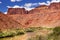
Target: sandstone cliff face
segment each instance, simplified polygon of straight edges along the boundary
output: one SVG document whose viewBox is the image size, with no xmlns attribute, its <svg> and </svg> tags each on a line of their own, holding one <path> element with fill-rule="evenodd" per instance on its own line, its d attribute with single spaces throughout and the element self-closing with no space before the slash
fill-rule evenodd
<svg viewBox="0 0 60 40">
<path fill-rule="evenodd" d="M 28 12 L 23 8 L 9 8 L 8 10 L 8 14 L 23 14 Z"/>
<path fill-rule="evenodd" d="M 17 14 L 14 13 L 15 15 L 9 15 L 9 17 L 11 17 L 13 20 L 16 20 L 18 22 L 27 27 L 40 27 L 41 26 L 41 27 L 55 27 L 55 26 L 60 26 L 60 3 L 52 3 L 51 5 L 48 6 L 42 5 L 42 6 L 37 7 L 36 8 L 28 12 L 27 14 L 25 14 L 26 12 L 24 12 L 24 14 L 21 15 L 21 14 L 19 15 L 18 13 Z M 17 9 L 16 10 L 17 10 Z M 17 12 L 17 11 L 16 12 Z M 9 14 L 9 13 L 8 14 Z"/>
<path fill-rule="evenodd" d="M 58 3 L 53 3 L 48 7 L 51 9 L 56 9 L 56 10 L 60 9 L 60 2 Z"/>
<path fill-rule="evenodd" d="M 0 13 L 0 30 L 8 29 L 13 28 L 18 28 L 23 27 L 21 24 L 14 20 L 9 17 L 1 12 Z"/>
</svg>

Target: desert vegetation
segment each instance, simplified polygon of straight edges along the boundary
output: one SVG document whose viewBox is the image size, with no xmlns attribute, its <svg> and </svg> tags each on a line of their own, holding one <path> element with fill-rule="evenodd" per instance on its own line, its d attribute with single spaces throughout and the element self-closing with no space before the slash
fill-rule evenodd
<svg viewBox="0 0 60 40">
<path fill-rule="evenodd" d="M 12 40 L 12 39 L 16 40 L 16 39 L 20 40 L 20 37 L 22 37 L 21 39 L 23 40 L 23 37 L 28 39 L 24 39 L 24 40 L 60 40 L 60 26 L 54 28 L 29 27 L 29 28 L 20 28 L 20 29 L 9 29 L 9 30 L 0 31 L 0 40 L 3 40 L 6 39 L 7 40 L 8 39 L 8 40 Z M 27 37 L 24 37 L 24 35 Z M 22 37 L 23 34 L 23 37 Z M 51 31 L 53 31 L 51 32 Z M 9 38 L 9 37 L 11 37 Z M 32 33 L 32 34 L 31 33 Z M 28 35 L 28 36 L 27 35 Z M 30 37 L 29 37 L 30 36 Z"/>
<path fill-rule="evenodd" d="M 0 38 L 8 37 L 12 37 L 18 35 L 23 35 L 25 33 L 24 30 L 25 29 L 6 29 L 8 30 L 0 31 Z"/>
<path fill-rule="evenodd" d="M 33 34 L 37 32 L 38 32 L 38 30 L 48 29 L 47 30 L 49 29 L 47 28 L 35 27 L 28 27 L 30 28 L 26 28 L 14 29 L 9 29 L 1 31 L 0 32 L 0 38 L 3 39 L 9 37 L 7 38 L 12 37 L 14 37 L 20 35 L 24 35 L 28 33 L 33 33 Z M 28 37 L 28 36 L 27 35 L 27 37 Z M 32 36 L 32 38 L 33 38 L 33 37 Z M 38 37 L 37 36 L 37 38 L 38 38 Z M 31 40 L 32 40 L 32 39 L 31 38 Z"/>
<path fill-rule="evenodd" d="M 60 40 L 60 26 L 54 28 L 52 33 L 48 35 L 48 40 Z"/>
<path fill-rule="evenodd" d="M 44 36 L 45 35 L 37 35 L 30 38 L 27 40 L 60 40 L 60 26 L 58 26 L 54 28 L 48 28 L 50 30 L 52 30 L 52 32 Z M 48 29 L 46 28 L 44 28 L 46 29 Z"/>
<path fill-rule="evenodd" d="M 15 29 L 8 29 L 1 31 L 0 32 L 0 38 L 8 37 L 12 37 L 18 35 L 22 35 L 28 32 L 33 32 L 39 28 L 30 27 L 29 28 L 25 28 Z"/>
</svg>

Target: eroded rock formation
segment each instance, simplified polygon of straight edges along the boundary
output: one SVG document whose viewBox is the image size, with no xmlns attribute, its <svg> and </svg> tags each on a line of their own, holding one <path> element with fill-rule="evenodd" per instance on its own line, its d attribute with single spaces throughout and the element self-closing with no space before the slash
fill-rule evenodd
<svg viewBox="0 0 60 40">
<path fill-rule="evenodd" d="M 1 12 L 0 13 L 0 30 L 7 29 L 18 28 L 23 27 L 23 25 L 22 25 L 16 21 L 12 19 L 8 16 L 4 14 Z"/>
<path fill-rule="evenodd" d="M 9 15 L 14 14 L 23 14 L 28 12 L 23 8 L 10 8 L 9 7 L 8 12 Z"/>
<path fill-rule="evenodd" d="M 26 27 L 41 27 L 39 26 L 44 27 L 53 27 L 60 26 L 60 3 L 53 3 L 48 6 L 44 5 L 37 7 L 36 8 L 31 10 L 32 11 L 26 11 L 25 9 L 21 8 L 10 8 L 8 9 L 8 13 L 6 13 L 10 15 L 6 15 L 11 18 L 10 21 L 12 19 L 16 21 L 17 23 L 18 21 L 17 25 L 16 23 L 17 26 L 19 22 L 20 24 L 21 24 L 25 26 Z M 9 18 L 5 19 L 8 21 Z M 13 25 L 11 24 L 10 24 L 8 25 Z M 13 22 L 12 20 L 11 22 Z M 7 22 L 7 24 L 8 24 L 8 23 Z M 13 24 L 15 25 L 14 23 Z"/>
</svg>

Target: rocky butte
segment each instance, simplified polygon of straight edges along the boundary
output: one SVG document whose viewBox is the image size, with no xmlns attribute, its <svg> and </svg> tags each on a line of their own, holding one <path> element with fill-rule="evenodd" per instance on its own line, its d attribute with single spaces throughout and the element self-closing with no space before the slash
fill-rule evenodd
<svg viewBox="0 0 60 40">
<path fill-rule="evenodd" d="M 23 8 L 10 8 L 9 7 L 8 12 L 9 15 L 14 14 L 23 14 L 28 12 Z"/>
<path fill-rule="evenodd" d="M 60 3 L 51 3 L 49 6 L 46 6 L 46 5 L 42 5 L 35 8 L 35 9 L 32 9 L 33 10 L 27 11 L 24 8 L 9 8 L 7 14 L 6 14 L 9 18 L 6 17 L 8 19 L 4 19 L 9 22 L 8 20 L 9 20 L 9 18 L 12 18 L 10 19 L 11 21 L 12 22 L 11 24 L 8 25 L 20 25 L 18 23 L 19 23 L 25 26 L 25 27 L 56 27 L 56 26 L 60 26 Z M 15 23 L 14 21 L 16 21 Z M 19 22 L 17 23 L 17 22 Z M 5 17 L 4 17 L 5 18 Z M 1 22 L 0 22 L 1 23 Z M 13 22 L 14 22 L 14 23 Z M 7 24 L 8 24 L 8 23 Z M 12 23 L 13 23 L 13 24 Z M 16 24 L 15 24 L 16 23 Z M 16 26 L 15 27 L 16 27 Z"/>
</svg>

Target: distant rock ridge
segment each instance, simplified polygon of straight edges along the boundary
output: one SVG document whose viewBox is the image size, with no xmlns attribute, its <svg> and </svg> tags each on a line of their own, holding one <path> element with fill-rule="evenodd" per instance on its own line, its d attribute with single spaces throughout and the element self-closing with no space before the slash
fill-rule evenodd
<svg viewBox="0 0 60 40">
<path fill-rule="evenodd" d="M 37 7 L 35 9 L 29 10 L 31 11 L 39 9 L 41 10 L 46 9 L 60 9 L 60 2 L 58 3 L 51 3 L 49 6 L 45 5 L 41 5 Z M 9 8 L 7 14 L 28 14 L 30 12 L 28 11 L 23 8 Z"/>
<path fill-rule="evenodd" d="M 60 2 L 58 3 L 52 3 L 48 6 L 44 5 L 39 6 L 29 11 L 28 11 L 23 8 L 9 8 L 7 13 L 8 15 L 7 16 L 11 18 L 11 19 L 17 21 L 15 23 L 17 22 L 25 26 L 26 27 L 53 27 L 60 26 Z M 18 25 L 17 23 L 16 25 Z M 6 18 L 7 18 L 7 17 L 6 16 Z M 13 22 L 13 21 L 12 20 L 12 22 Z M 11 25 L 12 25 L 12 24 L 11 23 Z M 16 24 L 14 24 L 14 25 L 15 25 Z"/>
</svg>

